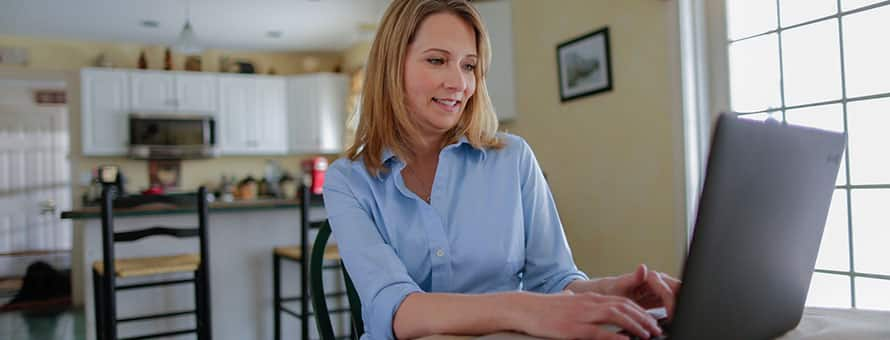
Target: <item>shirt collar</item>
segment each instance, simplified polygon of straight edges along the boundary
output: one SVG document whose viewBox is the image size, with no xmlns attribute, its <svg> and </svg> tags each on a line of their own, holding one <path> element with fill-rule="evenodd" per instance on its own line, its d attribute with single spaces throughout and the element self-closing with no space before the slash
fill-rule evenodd
<svg viewBox="0 0 890 340">
<path fill-rule="evenodd" d="M 449 145 L 445 147 L 445 149 L 462 147 L 471 151 L 476 151 L 481 159 L 479 160 L 484 160 L 486 156 L 486 152 L 485 148 L 476 148 L 471 144 L 466 136 L 462 135 L 457 142 Z"/>
<path fill-rule="evenodd" d="M 443 150 L 462 147 L 467 148 L 471 151 L 475 151 L 479 154 L 480 160 L 484 160 L 486 156 L 486 150 L 483 148 L 475 148 L 469 142 L 468 138 L 464 135 L 459 138 L 457 142 L 446 146 Z M 402 163 L 398 156 L 393 152 L 391 148 L 387 147 L 382 150 L 381 164 L 385 167 L 392 169 L 395 162 Z M 382 176 L 378 176 L 378 179 L 383 180 Z"/>
</svg>

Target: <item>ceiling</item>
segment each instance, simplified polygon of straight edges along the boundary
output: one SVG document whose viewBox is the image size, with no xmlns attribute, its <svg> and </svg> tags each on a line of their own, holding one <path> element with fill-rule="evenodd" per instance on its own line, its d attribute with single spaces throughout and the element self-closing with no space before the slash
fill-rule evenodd
<svg viewBox="0 0 890 340">
<path fill-rule="evenodd" d="M 359 27 L 376 24 L 390 0 L 0 0 L 0 35 L 12 35 L 113 42 L 169 45 L 174 43 L 185 22 L 187 4 L 190 9 L 192 26 L 201 45 L 206 48 L 244 50 L 293 51 L 342 51 L 357 41 L 370 35 Z M 158 26 L 152 29 L 141 24 L 147 20 L 157 21 Z M 268 31 L 281 31 L 281 38 L 267 37 Z"/>
</svg>

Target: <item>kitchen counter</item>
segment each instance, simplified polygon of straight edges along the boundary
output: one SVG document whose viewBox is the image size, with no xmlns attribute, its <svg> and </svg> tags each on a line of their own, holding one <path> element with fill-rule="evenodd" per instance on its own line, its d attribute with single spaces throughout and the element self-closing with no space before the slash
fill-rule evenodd
<svg viewBox="0 0 890 340">
<path fill-rule="evenodd" d="M 298 209 L 303 205 L 299 200 L 293 199 L 289 200 L 281 199 L 260 199 L 256 200 L 248 200 L 228 202 L 222 202 L 218 201 L 209 203 L 209 209 L 210 213 L 225 212 L 240 212 L 254 210 L 291 209 Z M 180 207 L 170 204 L 150 204 L 134 208 L 122 209 L 115 209 L 115 216 L 120 217 L 177 214 L 189 214 L 194 212 L 194 209 Z M 98 218 L 100 214 L 100 207 L 96 206 L 91 206 L 70 211 L 66 211 L 61 214 L 61 219 L 85 219 Z M 312 200 L 310 208 L 324 207 L 320 199 L 318 201 Z"/>
</svg>

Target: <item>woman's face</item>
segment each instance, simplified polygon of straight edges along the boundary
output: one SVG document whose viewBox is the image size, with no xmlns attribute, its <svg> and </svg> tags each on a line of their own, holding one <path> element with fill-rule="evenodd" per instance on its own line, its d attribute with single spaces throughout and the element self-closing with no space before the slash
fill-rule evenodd
<svg viewBox="0 0 890 340">
<path fill-rule="evenodd" d="M 469 98 L 474 94 L 476 87 L 475 69 L 478 61 L 474 29 L 462 19 L 452 13 L 437 13 L 429 16 L 422 22 L 415 35 L 415 39 L 408 47 L 404 75 L 405 87 L 410 113 L 425 135 L 445 133 L 457 124 Z"/>
</svg>

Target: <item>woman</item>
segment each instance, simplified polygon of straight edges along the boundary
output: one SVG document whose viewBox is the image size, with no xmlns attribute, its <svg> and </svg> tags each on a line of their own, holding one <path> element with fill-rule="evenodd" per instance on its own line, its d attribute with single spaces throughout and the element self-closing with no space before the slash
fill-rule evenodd
<svg viewBox="0 0 890 340">
<path fill-rule="evenodd" d="M 475 9 L 464 0 L 394 0 L 385 14 L 370 51 L 362 103 L 362 110 L 355 144 L 328 170 L 324 193 L 327 210 L 340 253 L 361 297 L 367 339 L 415 338 L 435 334 L 484 334 L 507 330 L 553 338 L 624 338 L 600 327 L 609 323 L 643 338 L 660 334 L 659 326 L 643 309 L 664 305 L 671 312 L 679 281 L 640 266 L 634 273 L 591 281 L 575 266 L 550 192 L 531 149 L 521 137 L 497 133 L 497 122 L 484 82 L 490 59 L 488 36 Z"/>
</svg>

